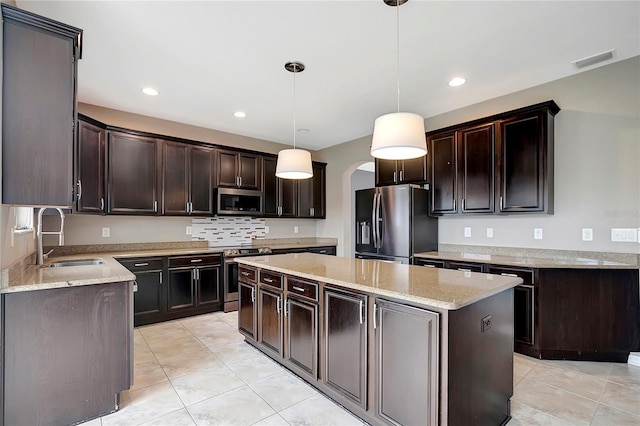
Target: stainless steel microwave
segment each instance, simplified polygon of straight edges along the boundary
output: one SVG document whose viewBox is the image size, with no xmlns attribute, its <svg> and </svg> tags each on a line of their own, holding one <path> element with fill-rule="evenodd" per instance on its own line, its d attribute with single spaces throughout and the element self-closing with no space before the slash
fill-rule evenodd
<svg viewBox="0 0 640 426">
<path fill-rule="evenodd" d="M 219 215 L 241 215 L 258 216 L 263 215 L 264 196 L 262 191 L 231 188 L 218 188 L 214 189 L 215 208 L 214 214 Z"/>
</svg>

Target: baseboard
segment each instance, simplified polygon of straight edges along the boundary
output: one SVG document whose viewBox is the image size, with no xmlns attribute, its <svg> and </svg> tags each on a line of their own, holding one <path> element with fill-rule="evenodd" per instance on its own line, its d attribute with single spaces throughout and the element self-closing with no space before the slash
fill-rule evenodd
<svg viewBox="0 0 640 426">
<path fill-rule="evenodd" d="M 640 367 L 640 352 L 633 352 L 629 354 L 628 360 L 628 364 Z"/>
</svg>

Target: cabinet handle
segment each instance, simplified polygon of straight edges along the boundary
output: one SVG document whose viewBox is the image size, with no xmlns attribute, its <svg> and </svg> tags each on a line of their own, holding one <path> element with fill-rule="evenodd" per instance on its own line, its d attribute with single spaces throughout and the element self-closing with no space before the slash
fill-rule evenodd
<svg viewBox="0 0 640 426">
<path fill-rule="evenodd" d="M 428 264 L 423 264 L 422 266 L 430 268 L 434 268 L 437 266 Z"/>
<path fill-rule="evenodd" d="M 393 179 L 394 183 L 397 183 L 396 177 L 397 173 L 395 170 L 393 174 Z"/>
<path fill-rule="evenodd" d="M 297 291 L 304 292 L 305 292 L 305 289 L 301 287 L 297 286 L 293 286 L 292 288 Z"/>
<path fill-rule="evenodd" d="M 281 312 L 281 298 L 279 295 L 277 298 L 277 304 L 276 309 L 277 307 L 277 313 L 280 314 Z"/>
<path fill-rule="evenodd" d="M 453 210 L 456 211 L 457 211 L 456 206 L 456 201 L 454 198 L 453 203 Z"/>
<path fill-rule="evenodd" d="M 138 291 L 138 285 L 137 281 L 134 280 L 133 283 L 133 291 L 134 293 Z"/>
<path fill-rule="evenodd" d="M 376 329 L 377 327 L 377 305 L 378 304 L 374 303 L 373 316 L 373 328 Z"/>
<path fill-rule="evenodd" d="M 465 200 L 463 197 L 462 202 L 462 211 L 465 211 L 466 207 Z"/>
<path fill-rule="evenodd" d="M 163 272 L 160 272 L 159 275 L 159 284 L 163 284 Z"/>
<path fill-rule="evenodd" d="M 283 306 L 284 316 L 287 317 L 288 315 L 288 299 L 285 297 Z"/>
<path fill-rule="evenodd" d="M 254 303 L 255 303 L 255 288 L 254 286 L 251 290 L 251 302 Z"/>
<path fill-rule="evenodd" d="M 239 176 L 239 186 L 242 187 L 242 176 Z"/>
<path fill-rule="evenodd" d="M 403 181 L 403 171 L 402 169 L 399 173 L 400 179 L 398 180 Z"/>
<path fill-rule="evenodd" d="M 280 206 L 278 206 L 277 211 L 278 216 L 282 216 L 282 207 Z"/>
<path fill-rule="evenodd" d="M 154 212 L 157 212 L 157 200 L 154 200 L 154 209 L 153 207 Z"/>
<path fill-rule="evenodd" d="M 103 211 L 104 211 L 104 198 L 102 198 L 100 199 L 101 205 L 100 210 Z"/>
<path fill-rule="evenodd" d="M 189 262 L 193 263 L 197 263 L 202 262 L 202 259 L 193 259 Z"/>
<path fill-rule="evenodd" d="M 359 301 L 360 317 L 360 324 L 363 324 L 364 322 L 364 304 L 362 300 Z"/>
<path fill-rule="evenodd" d="M 311 217 L 315 216 L 315 211 L 314 207 L 311 207 L 310 210 L 310 216 L 313 216 Z"/>
<path fill-rule="evenodd" d="M 327 252 L 327 250 L 320 250 L 319 253 L 322 254 L 326 254 Z"/>
<path fill-rule="evenodd" d="M 78 179 L 77 184 L 78 188 L 77 201 L 80 201 L 82 197 L 82 184 L 80 179 Z"/>
<path fill-rule="evenodd" d="M 457 268 L 458 271 L 468 272 L 472 272 L 471 269 L 463 268 Z"/>
<path fill-rule="evenodd" d="M 504 197 L 500 196 L 500 210 L 503 210 L 503 198 Z"/>
<path fill-rule="evenodd" d="M 249 272 L 242 271 L 241 273 L 243 276 L 247 276 L 247 277 L 251 275 Z"/>
<path fill-rule="evenodd" d="M 273 279 L 267 278 L 266 277 L 262 279 L 264 280 L 264 281 L 268 283 L 273 283 Z"/>
<path fill-rule="evenodd" d="M 501 273 L 500 275 L 504 276 L 515 277 L 519 278 L 520 277 L 516 274 L 510 273 Z"/>
<path fill-rule="evenodd" d="M 138 263 L 134 264 L 134 267 L 140 267 L 147 266 L 150 264 L 146 262 L 144 263 Z"/>
</svg>

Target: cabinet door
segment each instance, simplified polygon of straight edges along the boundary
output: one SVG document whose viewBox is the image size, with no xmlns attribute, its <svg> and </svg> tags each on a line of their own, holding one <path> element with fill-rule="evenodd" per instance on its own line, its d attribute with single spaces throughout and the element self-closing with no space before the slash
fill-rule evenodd
<svg viewBox="0 0 640 426">
<path fill-rule="evenodd" d="M 278 216 L 279 205 L 278 194 L 278 180 L 275 175 L 277 163 L 277 159 L 270 157 L 263 157 L 262 164 L 262 186 L 264 194 L 264 216 Z"/>
<path fill-rule="evenodd" d="M 366 410 L 367 394 L 367 317 L 366 312 L 367 296 L 325 288 L 324 293 L 324 369 L 323 380 L 326 386 L 358 405 Z"/>
<path fill-rule="evenodd" d="M 168 273 L 168 310 L 171 311 L 188 308 L 192 308 L 196 307 L 196 297 L 194 289 L 195 273 L 195 269 L 170 269 Z"/>
<path fill-rule="evenodd" d="M 297 191 L 298 181 L 291 179 L 282 179 L 278 178 L 279 200 L 279 217 L 296 217 L 297 211 Z"/>
<path fill-rule="evenodd" d="M 519 285 L 514 288 L 514 337 L 515 341 L 524 344 L 533 346 L 535 342 L 534 339 L 534 312 L 535 290 L 533 285 Z"/>
<path fill-rule="evenodd" d="M 237 178 L 238 174 L 237 153 L 232 151 L 228 151 L 218 150 L 217 155 L 217 185 L 225 187 L 237 187 L 239 182 Z"/>
<path fill-rule="evenodd" d="M 418 158 L 398 161 L 399 174 L 398 179 L 398 183 L 404 183 L 423 182 L 427 181 L 427 176 L 426 155 Z"/>
<path fill-rule="evenodd" d="M 197 273 L 197 305 L 200 306 L 212 304 L 221 303 L 220 281 L 220 269 L 219 265 L 214 267 L 210 267 L 198 268 Z"/>
<path fill-rule="evenodd" d="M 79 40 L 78 29 L 15 9 L 3 5 L 3 71 L 2 150 L 3 204 L 19 204 L 70 207 L 73 202 L 73 154 L 75 130 L 75 99 L 76 57 L 75 40 Z"/>
<path fill-rule="evenodd" d="M 259 319 L 258 323 L 259 333 L 259 342 L 264 346 L 282 356 L 283 343 L 282 310 L 282 298 L 281 293 L 267 290 L 260 287 L 258 291 L 259 295 Z"/>
<path fill-rule="evenodd" d="M 318 308 L 316 304 L 308 303 L 302 301 L 294 298 L 287 298 L 287 333 L 288 337 L 286 355 L 288 361 L 311 377 L 313 380 L 317 379 L 318 328 L 317 324 L 318 320 Z"/>
<path fill-rule="evenodd" d="M 257 314 L 256 310 L 257 306 L 255 302 L 256 292 L 256 285 L 245 283 L 241 281 L 239 283 L 239 301 L 238 326 L 240 333 L 253 340 L 257 340 Z"/>
<path fill-rule="evenodd" d="M 190 213 L 193 215 L 212 215 L 213 207 L 214 157 L 215 150 L 206 147 L 192 146 L 190 152 L 190 193 L 191 209 Z"/>
<path fill-rule="evenodd" d="M 456 168 L 456 136 L 454 131 L 448 133 L 430 136 L 429 140 L 430 176 L 431 210 L 431 214 L 448 214 L 457 213 L 456 196 L 457 177 Z"/>
<path fill-rule="evenodd" d="M 105 206 L 105 134 L 105 130 L 97 126 L 83 121 L 79 121 L 78 156 L 77 171 L 78 169 L 78 181 L 79 187 L 77 201 L 77 211 L 82 212 L 103 213 Z"/>
<path fill-rule="evenodd" d="M 313 178 L 298 180 L 297 207 L 297 217 L 308 218 L 325 218 L 325 203 L 326 197 L 325 180 L 326 182 L 325 173 L 326 166 L 323 164 L 318 164 L 314 163 L 312 166 L 313 170 Z"/>
<path fill-rule="evenodd" d="M 392 185 L 397 183 L 397 164 L 396 160 L 389 160 L 375 159 L 375 185 L 377 186 Z"/>
<path fill-rule="evenodd" d="M 170 215 L 186 215 L 188 212 L 187 204 L 189 201 L 189 145 L 182 143 L 168 141 L 163 143 L 163 169 L 162 173 L 163 193 L 163 214 Z"/>
<path fill-rule="evenodd" d="M 481 273 L 485 271 L 485 265 L 480 263 L 464 262 L 454 261 L 450 261 L 446 263 L 446 269 L 453 269 L 465 272 L 479 272 Z"/>
<path fill-rule="evenodd" d="M 376 323 L 376 378 L 377 388 L 376 415 L 392 424 L 401 425 L 438 425 L 438 353 L 439 317 L 437 313 L 391 302 L 378 300 L 374 312 Z"/>
<path fill-rule="evenodd" d="M 260 167 L 261 163 L 261 157 L 257 155 L 245 153 L 239 153 L 238 158 L 239 170 L 238 175 L 240 179 L 240 187 L 248 189 L 260 189 L 261 179 Z"/>
<path fill-rule="evenodd" d="M 495 185 L 494 172 L 495 168 L 494 155 L 495 140 L 493 123 L 461 130 L 458 135 L 458 161 L 459 175 L 458 179 L 460 187 L 458 192 L 460 200 L 462 213 L 492 213 L 494 209 L 494 191 Z"/>
<path fill-rule="evenodd" d="M 545 115 L 541 112 L 518 116 L 500 122 L 500 169 L 500 196 L 499 200 L 501 212 L 537 212 L 546 211 L 553 208 L 545 203 L 545 191 L 552 191 L 553 179 L 545 180 L 547 173 L 552 177 L 553 167 L 553 160 L 551 155 L 547 155 L 547 136 L 545 132 Z"/>
<path fill-rule="evenodd" d="M 158 164 L 158 147 L 155 139 L 114 132 L 109 132 L 108 139 L 108 213 L 138 214 L 157 214 L 158 190 L 157 176 Z"/>
<path fill-rule="evenodd" d="M 145 315 L 158 314 L 164 312 L 163 305 L 163 280 L 162 271 L 150 271 L 148 272 L 136 272 L 137 292 L 134 293 L 134 320 L 136 325 L 142 320 Z"/>
</svg>

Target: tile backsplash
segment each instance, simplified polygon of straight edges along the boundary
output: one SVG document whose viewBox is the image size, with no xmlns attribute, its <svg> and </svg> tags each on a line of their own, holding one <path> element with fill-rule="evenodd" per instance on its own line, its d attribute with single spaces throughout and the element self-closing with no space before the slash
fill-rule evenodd
<svg viewBox="0 0 640 426">
<path fill-rule="evenodd" d="M 192 240 L 207 240 L 209 247 L 215 247 L 234 246 L 246 244 L 252 244 L 252 239 L 264 239 L 266 234 L 265 224 L 265 220 L 260 218 L 242 217 L 212 217 L 208 218 L 192 218 Z"/>
</svg>

